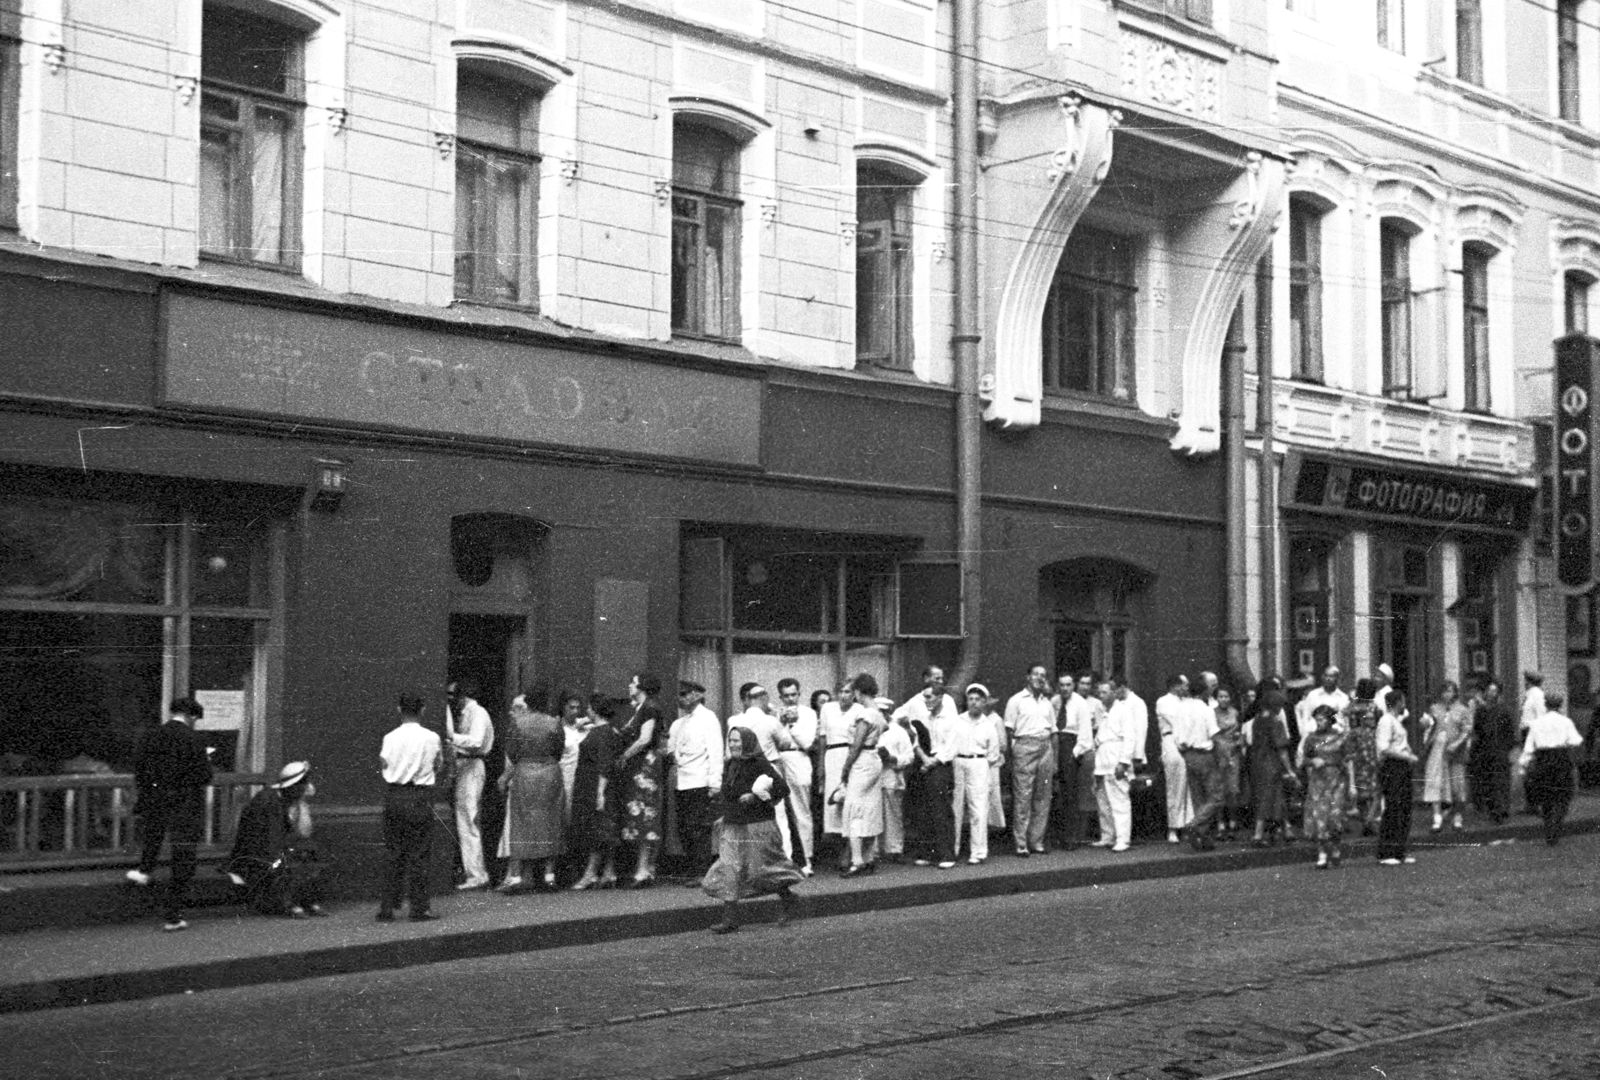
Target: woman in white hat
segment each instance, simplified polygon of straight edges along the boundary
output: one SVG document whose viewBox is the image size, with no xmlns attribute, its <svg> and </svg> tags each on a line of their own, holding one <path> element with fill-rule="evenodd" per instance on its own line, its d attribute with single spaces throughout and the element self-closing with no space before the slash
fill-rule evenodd
<svg viewBox="0 0 1600 1080">
<path fill-rule="evenodd" d="M 247 903 L 260 913 L 302 919 L 325 914 L 321 907 L 324 890 L 324 863 L 312 837 L 312 820 L 308 799 L 316 792 L 309 776 L 311 766 L 306 760 L 285 764 L 277 782 L 255 794 L 241 814 L 232 852 L 226 871 L 233 882 L 244 888 Z"/>
</svg>

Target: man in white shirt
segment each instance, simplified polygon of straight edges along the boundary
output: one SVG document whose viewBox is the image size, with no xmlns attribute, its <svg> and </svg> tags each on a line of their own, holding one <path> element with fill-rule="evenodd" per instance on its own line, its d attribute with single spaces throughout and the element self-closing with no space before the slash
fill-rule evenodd
<svg viewBox="0 0 1600 1080">
<path fill-rule="evenodd" d="M 1546 712 L 1546 698 L 1542 687 L 1543 677 L 1541 673 L 1533 671 L 1525 671 L 1523 676 L 1525 688 L 1518 728 L 1519 738 L 1526 735 L 1535 721 Z M 1533 814 L 1539 813 L 1526 789 L 1526 779 L 1527 767 L 1520 756 L 1513 762 L 1511 782 L 1513 789 L 1520 788 L 1524 791 L 1524 813 Z"/>
<path fill-rule="evenodd" d="M 880 786 L 883 800 L 884 826 L 882 837 L 882 850 L 888 861 L 898 863 L 903 861 L 905 850 L 904 816 L 907 787 L 907 771 L 917 759 L 913 737 L 907 720 L 900 718 L 890 720 L 885 730 L 879 737 L 876 749 L 882 765 Z M 890 699 L 878 699 L 877 706 L 881 712 L 894 708 Z"/>
<path fill-rule="evenodd" d="M 1297 728 L 1300 739 L 1315 731 L 1317 726 L 1312 717 L 1316 709 L 1325 703 L 1336 709 L 1335 730 L 1342 730 L 1345 724 L 1344 716 L 1351 697 L 1338 686 L 1340 668 L 1330 664 L 1322 673 L 1321 682 L 1304 696 L 1296 707 Z"/>
<path fill-rule="evenodd" d="M 1220 729 L 1213 706 L 1205 700 L 1186 695 L 1173 719 L 1173 732 L 1177 748 L 1183 759 L 1194 811 L 1187 828 L 1190 845 L 1197 852 L 1215 848 L 1213 832 L 1223 805 L 1223 789 L 1214 740 Z"/>
<path fill-rule="evenodd" d="M 1133 733 L 1131 729 L 1137 713 L 1117 696 L 1126 693 L 1126 686 L 1115 687 L 1110 681 L 1099 684 L 1100 697 L 1107 710 L 1099 725 L 1094 742 L 1094 775 L 1101 836 L 1092 846 L 1106 848 L 1119 853 L 1130 849 L 1132 828 L 1132 811 L 1130 784 L 1133 767 Z"/>
<path fill-rule="evenodd" d="M 788 852 L 803 874 L 810 877 L 813 872 L 815 831 L 811 805 L 813 778 L 812 751 L 817 739 L 819 721 L 816 713 L 801 701 L 801 686 L 795 678 L 782 678 L 777 685 L 779 700 L 777 720 L 788 730 L 795 747 L 780 751 L 781 773 L 788 787 L 787 814 L 780 811 L 776 817 L 787 817 L 793 843 Z"/>
<path fill-rule="evenodd" d="M 932 861 L 953 863 L 953 851 L 945 852 L 954 842 L 954 811 L 945 809 L 952 805 L 954 785 L 951 750 L 929 751 L 936 721 L 942 719 L 947 725 L 959 715 L 959 707 L 946 689 L 944 670 L 935 664 L 923 669 L 924 688 L 893 711 L 892 720 L 908 722 L 911 741 L 918 751 L 906 774 L 906 799 L 910 801 L 909 812 L 916 829 L 932 850 L 922 852 L 921 864 Z M 937 768 L 929 765 L 929 753 L 941 760 Z"/>
<path fill-rule="evenodd" d="M 720 791 L 725 740 L 719 719 L 704 704 L 705 689 L 700 684 L 682 680 L 679 685 L 679 716 L 670 729 L 667 748 L 675 765 L 678 826 L 690 872 L 694 875 L 691 885 L 696 886 L 714 861 L 712 839 L 716 813 L 716 800 Z"/>
<path fill-rule="evenodd" d="M 1150 715 L 1147 703 L 1128 686 L 1125 675 L 1113 675 L 1110 680 L 1112 691 L 1112 700 L 1107 712 L 1118 711 L 1125 715 L 1124 731 L 1131 744 L 1131 761 L 1134 772 L 1147 765 L 1147 741 Z"/>
<path fill-rule="evenodd" d="M 1193 810 L 1184 758 L 1179 750 L 1174 730 L 1176 718 L 1189 698 L 1189 687 L 1187 677 L 1181 674 L 1171 674 L 1168 680 L 1166 693 L 1157 699 L 1154 706 L 1161 742 L 1161 759 L 1165 782 L 1165 794 L 1169 843 L 1179 843 L 1179 832 L 1188 825 L 1193 816 Z"/>
<path fill-rule="evenodd" d="M 1566 701 L 1561 694 L 1552 691 L 1547 698 L 1548 708 L 1529 720 L 1519 762 L 1525 773 L 1528 800 L 1542 814 L 1545 840 L 1551 846 L 1558 844 L 1574 790 L 1572 754 L 1583 745 L 1583 738 L 1573 723 L 1562 711 Z"/>
<path fill-rule="evenodd" d="M 385 848 L 385 872 L 377 921 L 392 922 L 403 893 L 408 897 L 411 921 L 429 921 L 439 917 L 430 912 L 429 870 L 432 850 L 432 802 L 442 747 L 440 736 L 422 726 L 423 701 L 419 695 L 405 692 L 398 699 L 399 726 L 385 735 L 380 752 L 380 765 L 386 789 L 382 823 Z"/>
<path fill-rule="evenodd" d="M 489 714 L 476 699 L 478 691 L 477 681 L 469 677 L 451 685 L 456 707 L 448 714 L 449 734 L 456 760 L 456 779 L 454 796 L 456 825 L 465 880 L 457 888 L 462 891 L 487 888 L 490 880 L 485 863 L 479 820 L 486 775 L 484 762 L 494 745 L 494 730 Z M 529 708 L 544 710 L 546 702 L 529 702 Z"/>
<path fill-rule="evenodd" d="M 1046 853 L 1045 834 L 1048 826 L 1055 764 L 1056 708 L 1050 694 L 1049 675 L 1041 663 L 1029 668 L 1026 687 L 1010 698 L 1005 709 L 1004 722 L 1010 746 L 1013 784 L 1013 837 L 1018 857 Z"/>
<path fill-rule="evenodd" d="M 954 832 L 952 853 L 960 854 L 964 827 L 969 838 L 970 850 L 968 861 L 971 865 L 981 864 L 988 856 L 988 817 L 990 769 L 1000 761 L 999 741 L 988 711 L 989 691 L 983 684 L 973 683 L 966 690 L 967 709 L 956 722 L 955 756 L 952 765 L 953 782 L 952 803 Z"/>
</svg>

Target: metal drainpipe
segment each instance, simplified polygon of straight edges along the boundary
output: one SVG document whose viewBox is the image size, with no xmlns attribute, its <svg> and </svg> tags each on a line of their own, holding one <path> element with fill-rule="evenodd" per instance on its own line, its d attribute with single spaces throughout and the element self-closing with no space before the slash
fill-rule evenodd
<svg viewBox="0 0 1600 1080">
<path fill-rule="evenodd" d="M 1272 346 L 1272 322 L 1269 307 L 1257 311 L 1257 370 L 1258 376 L 1257 427 L 1262 437 L 1262 449 L 1258 473 L 1258 517 L 1260 545 L 1262 622 L 1261 659 L 1263 674 L 1280 672 L 1279 641 L 1277 630 L 1279 606 L 1279 539 L 1277 493 L 1273 448 L 1275 424 L 1274 415 L 1274 380 Z M 1257 298 L 1271 296 L 1272 266 L 1268 255 L 1258 268 Z"/>
<path fill-rule="evenodd" d="M 979 0 L 954 0 L 952 59 L 954 189 L 954 288 L 952 350 L 953 383 L 956 394 L 956 528 L 964 607 L 964 635 L 952 685 L 960 689 L 975 679 L 981 658 L 981 409 L 979 399 L 978 267 L 976 246 L 978 130 L 978 95 L 977 64 Z"/>
<path fill-rule="evenodd" d="M 1227 571 L 1225 656 L 1228 673 L 1237 693 L 1255 685 L 1256 680 L 1248 661 L 1247 648 L 1249 641 L 1247 617 L 1248 589 L 1246 550 L 1246 493 L 1244 355 L 1247 350 L 1242 337 L 1242 305 L 1234 311 L 1223 350 L 1223 422 L 1225 455 L 1226 553 Z"/>
</svg>

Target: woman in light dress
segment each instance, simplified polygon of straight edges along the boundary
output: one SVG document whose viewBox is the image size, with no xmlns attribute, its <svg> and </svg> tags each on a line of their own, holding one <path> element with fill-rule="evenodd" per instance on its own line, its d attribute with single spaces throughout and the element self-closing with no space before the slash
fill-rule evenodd
<svg viewBox="0 0 1600 1080">
<path fill-rule="evenodd" d="M 841 786 L 844 763 L 850 752 L 853 730 L 852 700 L 847 700 L 851 693 L 847 687 L 841 689 L 837 699 L 824 702 L 819 709 L 819 736 L 817 741 L 822 753 L 823 794 L 822 827 L 824 842 L 838 847 L 838 863 L 841 870 L 849 868 L 848 849 L 844 839 L 844 811 L 842 801 L 836 802 L 829 796 Z"/>
<path fill-rule="evenodd" d="M 1458 685 L 1452 681 L 1446 681 L 1441 688 L 1439 700 L 1430 707 L 1432 721 L 1427 734 L 1423 800 L 1433 806 L 1431 832 L 1442 831 L 1445 807 L 1450 806 L 1452 827 L 1456 830 L 1464 829 L 1463 811 L 1469 798 L 1467 787 L 1467 765 L 1469 745 L 1472 733 L 1472 715 L 1466 704 L 1460 700 Z"/>
<path fill-rule="evenodd" d="M 564 752 L 563 723 L 545 711 L 550 705 L 534 690 L 514 698 L 510 708 L 510 720 L 501 742 L 505 760 L 498 787 L 509 796 L 498 853 L 509 860 L 507 874 L 497 890 L 504 892 L 516 891 L 539 868 L 541 884 L 546 890 L 555 888 L 555 860 L 562 850 L 567 788 L 559 765 Z"/>
<path fill-rule="evenodd" d="M 884 764 L 877 744 L 888 724 L 875 702 L 879 692 L 876 680 L 864 672 L 853 679 L 840 700 L 855 703 L 851 713 L 853 720 L 850 747 L 842 768 L 840 784 L 830 792 L 830 801 L 842 805 L 843 829 L 849 840 L 850 863 L 841 876 L 852 877 L 874 872 L 876 867 L 876 845 L 884 827 L 882 776 Z"/>
</svg>

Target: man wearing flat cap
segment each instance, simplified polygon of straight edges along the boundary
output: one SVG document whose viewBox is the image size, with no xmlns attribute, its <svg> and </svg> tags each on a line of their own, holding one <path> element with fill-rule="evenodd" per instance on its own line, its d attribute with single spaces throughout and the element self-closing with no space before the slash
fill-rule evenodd
<svg viewBox="0 0 1600 1080">
<path fill-rule="evenodd" d="M 213 775 L 209 748 L 192 726 L 203 717 L 203 709 L 194 699 L 185 697 L 171 702 L 168 720 L 144 736 L 134 770 L 137 812 L 139 816 L 142 846 L 139 866 L 125 875 L 130 882 L 142 886 L 149 884 L 163 844 L 171 837 L 171 875 L 165 906 L 164 931 L 181 931 L 189 926 L 183 917 L 197 863 L 196 849 L 202 835 L 205 811 L 205 792 Z"/>
<path fill-rule="evenodd" d="M 313 840 L 309 797 L 314 794 L 309 761 L 288 762 L 280 771 L 278 781 L 257 793 L 242 811 L 227 871 L 231 881 L 244 888 L 247 902 L 257 913 L 302 919 L 322 915 L 324 865 Z"/>
</svg>

